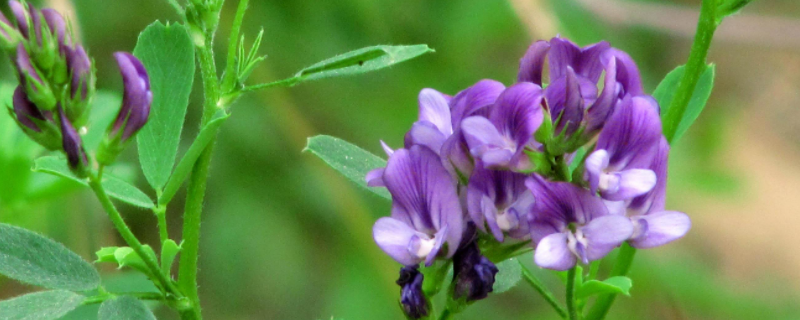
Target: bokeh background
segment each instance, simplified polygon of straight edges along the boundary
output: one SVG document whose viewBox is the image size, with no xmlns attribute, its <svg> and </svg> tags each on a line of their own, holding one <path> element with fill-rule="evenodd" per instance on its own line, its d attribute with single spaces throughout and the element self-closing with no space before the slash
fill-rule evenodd
<svg viewBox="0 0 800 320">
<path fill-rule="evenodd" d="M 309 83 L 291 89 L 276 89 L 248 96 L 233 107 L 233 116 L 222 130 L 213 164 L 202 232 L 200 288 L 206 319 L 403 319 L 397 307 L 399 288 L 394 284 L 400 267 L 371 242 L 371 223 L 389 213 L 389 203 L 355 187 L 315 157 L 302 151 L 307 137 L 318 134 L 335 135 L 381 155 L 379 138 L 396 147 L 416 117 L 418 90 L 430 86 L 451 95 L 485 77 L 513 83 L 520 58 L 531 41 L 560 34 L 584 45 L 604 39 L 631 54 L 639 64 L 649 93 L 662 77 L 687 58 L 699 6 L 698 0 L 494 0 L 252 0 L 243 31 L 252 40 L 261 27 L 266 31 L 261 52 L 270 56 L 253 74 L 251 83 L 279 79 L 331 55 L 374 44 L 429 44 L 437 52 L 374 74 Z M 683 240 L 666 247 L 638 252 L 631 276 L 634 281 L 633 298 L 620 297 L 608 319 L 800 319 L 800 206 L 800 2 L 793 0 L 759 0 L 725 22 L 718 32 L 708 58 L 717 65 L 716 86 L 705 112 L 672 150 L 668 207 L 689 213 L 695 225 Z M 43 232 L 91 260 L 100 245 L 123 245 L 89 191 L 67 181 L 29 172 L 34 157 L 44 153 L 19 133 L 4 113 L 0 113 L 0 221 Z M 133 50 L 139 32 L 154 20 L 177 21 L 178 17 L 163 0 L 55 0 L 33 2 L 70 12 L 98 68 L 98 89 L 119 93 L 122 87 L 111 53 Z M 557 319 L 531 288 L 524 284 L 469 307 L 458 319 Z M 120 204 L 127 221 L 145 242 L 158 242 L 154 216 L 148 212 Z M 101 265 L 108 288 L 148 288 L 142 278 Z M 114 170 L 146 190 L 133 145 Z M 196 132 L 202 98 L 197 80 L 184 131 L 183 151 Z M 236 1 L 228 0 L 224 8 L 217 52 L 221 61 Z M 12 297 L 36 289 L 0 279 L 0 298 Z M 182 205 L 180 193 L 168 210 L 173 237 L 180 231 Z M 2 64 L 2 92 L 8 92 L 15 80 L 7 63 Z M 93 319 L 92 306 L 70 313 L 70 319 Z M 558 289 L 558 279 L 547 272 L 536 270 L 545 282 Z M 159 310 L 159 318 L 175 319 L 169 310 Z M 519 258 L 530 266 L 530 254 Z"/>
</svg>

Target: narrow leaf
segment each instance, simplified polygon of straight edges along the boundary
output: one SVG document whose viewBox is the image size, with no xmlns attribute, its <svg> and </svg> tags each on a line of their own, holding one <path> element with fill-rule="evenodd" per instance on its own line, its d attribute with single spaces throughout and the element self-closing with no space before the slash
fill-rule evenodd
<svg viewBox="0 0 800 320">
<path fill-rule="evenodd" d="M 585 282 L 576 290 L 576 297 L 579 299 L 585 298 L 597 294 L 623 294 L 629 297 L 632 284 L 632 282 L 630 278 L 622 276 L 617 276 L 606 279 L 605 281 L 591 280 Z"/>
<path fill-rule="evenodd" d="M 170 274 L 170 271 L 175 259 L 182 247 L 174 241 L 170 239 L 164 241 L 161 248 L 161 265 L 162 271 L 166 274 Z"/>
<path fill-rule="evenodd" d="M 135 206 L 150 209 L 154 207 L 153 201 L 143 192 L 134 186 L 118 178 L 105 174 L 103 178 L 102 184 L 109 196 Z M 88 186 L 86 179 L 82 179 L 75 176 L 70 170 L 65 159 L 55 156 L 45 156 L 36 159 L 33 171 L 46 173 L 70 179 L 83 185 Z"/>
<path fill-rule="evenodd" d="M 319 135 L 308 139 L 307 145 L 304 151 L 309 151 L 316 155 L 324 161 L 330 166 L 358 185 L 386 199 L 391 200 L 391 196 L 385 188 L 373 188 L 366 185 L 365 177 L 368 172 L 374 169 L 386 166 L 386 161 L 373 154 L 345 141 L 331 136 Z"/>
<path fill-rule="evenodd" d="M 164 25 L 160 22 L 154 22 L 141 33 L 133 54 L 141 60 L 148 72 L 153 94 L 153 102 L 148 122 L 137 135 L 137 140 L 141 166 L 147 180 L 154 189 L 159 190 L 163 187 L 170 175 L 177 153 L 182 128 L 194 77 L 195 64 L 194 59 L 194 46 L 185 27 L 180 24 Z"/>
<path fill-rule="evenodd" d="M 5 224 L 0 224 L 0 274 L 24 283 L 51 289 L 61 289 L 75 291 L 85 291 L 97 288 L 101 282 L 98 272 L 91 265 L 76 254 L 53 240 L 21 228 Z"/>
<path fill-rule="evenodd" d="M 308 67 L 295 74 L 298 81 L 313 80 L 325 78 L 358 74 L 378 70 L 419 56 L 434 51 L 426 45 L 393 46 L 379 45 L 360 49 L 339 55 L 325 60 Z"/>
<path fill-rule="evenodd" d="M 156 318 L 143 302 L 131 296 L 124 296 L 111 300 L 106 300 L 101 306 L 99 310 L 98 317 L 99 320 L 156 320 Z"/>
<path fill-rule="evenodd" d="M 7 320 L 54 320 L 60 318 L 69 312 L 80 306 L 85 297 L 81 295 L 68 291 L 62 290 L 38 292 L 21 296 L 8 300 L 0 301 L 0 319 Z"/>
<path fill-rule="evenodd" d="M 176 167 L 165 187 L 163 192 L 159 199 L 159 204 L 168 204 L 188 176 L 198 158 L 209 143 L 215 136 L 221 126 L 230 115 L 220 109 L 212 119 L 199 133 L 195 140 L 185 154 Z"/>
<path fill-rule="evenodd" d="M 516 258 L 512 258 L 501 262 L 496 265 L 499 271 L 496 276 L 493 288 L 493 294 L 501 293 L 509 290 L 517 285 L 522 278 L 522 269 Z"/>
<path fill-rule="evenodd" d="M 672 142 L 677 141 L 691 126 L 703 110 L 711 94 L 714 82 L 715 72 L 715 66 L 711 63 L 702 74 L 697 83 L 695 90 L 683 115 L 673 137 L 666 137 Z M 685 66 L 680 66 L 668 73 L 653 93 L 654 98 L 656 99 L 661 107 L 661 111 L 663 127 L 669 127 L 667 122 L 671 119 L 662 118 L 666 115 L 678 87 L 685 71 Z"/>
</svg>

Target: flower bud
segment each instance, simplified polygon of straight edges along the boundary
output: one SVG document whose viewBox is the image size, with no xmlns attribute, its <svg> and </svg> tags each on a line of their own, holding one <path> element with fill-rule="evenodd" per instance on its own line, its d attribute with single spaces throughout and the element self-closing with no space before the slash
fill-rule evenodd
<svg viewBox="0 0 800 320">
<path fill-rule="evenodd" d="M 17 30 L 11 22 L 0 12 L 0 46 L 7 50 L 11 50 L 16 48 L 21 38 L 21 36 Z"/>
<path fill-rule="evenodd" d="M 476 241 L 473 241 L 457 251 L 453 258 L 453 268 L 454 272 L 452 297 L 456 301 L 462 301 L 467 303 L 486 298 L 489 293 L 493 291 L 493 286 L 498 269 L 494 264 L 481 254 Z"/>
<path fill-rule="evenodd" d="M 86 112 L 95 89 L 95 79 L 92 67 L 92 62 L 82 46 L 78 45 L 73 49 L 68 49 L 67 64 L 70 78 L 69 89 L 69 94 L 67 98 L 67 106 L 66 111 L 69 118 L 77 125 L 82 125 L 88 112 Z"/>
<path fill-rule="evenodd" d="M 25 5 L 17 1 L 13 0 L 9 2 L 9 6 L 15 18 L 18 29 L 22 36 L 29 39 L 29 14 L 28 10 Z"/>
<path fill-rule="evenodd" d="M 56 99 L 48 83 L 44 81 L 42 76 L 38 69 L 34 66 L 26 49 L 24 44 L 20 43 L 17 48 L 17 53 L 16 64 L 20 78 L 20 83 L 23 85 L 28 96 L 36 105 L 44 110 L 53 110 L 56 105 Z"/>
<path fill-rule="evenodd" d="M 419 319 L 428 315 L 430 307 L 430 304 L 423 291 L 422 288 L 424 278 L 423 274 L 419 271 L 417 266 L 406 266 L 401 269 L 399 278 L 396 282 L 401 288 L 401 306 L 405 314 L 408 319 Z"/>
<path fill-rule="evenodd" d="M 38 108 L 29 100 L 22 87 L 18 86 L 15 91 L 13 97 L 13 109 L 14 117 L 17 123 L 26 135 L 39 144 L 50 150 L 60 150 L 62 145 L 61 138 L 58 128 L 52 124 L 52 114 L 48 112 L 43 112 Z"/>
<path fill-rule="evenodd" d="M 67 156 L 68 163 L 72 171 L 79 177 L 87 177 L 88 158 L 82 144 L 81 137 L 74 127 L 67 118 L 62 108 L 59 105 L 58 109 L 62 135 L 62 142 L 63 150 Z"/>
<path fill-rule="evenodd" d="M 46 121 L 40 110 L 30 101 L 28 99 L 21 87 L 18 86 L 15 90 L 13 97 L 13 109 L 17 119 L 20 124 L 36 132 L 40 132 L 42 131 L 36 123 L 34 119 L 41 121 Z"/>
<path fill-rule="evenodd" d="M 47 8 L 40 11 L 45 20 L 50 32 L 46 37 L 49 46 L 46 55 L 53 56 L 54 60 L 51 72 L 51 77 L 54 82 L 59 85 L 67 84 L 68 78 L 68 57 L 72 50 L 72 42 L 64 18 L 57 11 Z"/>
<path fill-rule="evenodd" d="M 123 80 L 124 88 L 123 103 L 118 115 L 108 131 L 108 135 L 98 153 L 98 161 L 102 164 L 110 164 L 122 150 L 131 137 L 137 133 L 147 122 L 153 97 L 150 88 L 149 78 L 143 64 L 130 53 L 118 52 L 114 54 L 118 63 Z"/>
</svg>

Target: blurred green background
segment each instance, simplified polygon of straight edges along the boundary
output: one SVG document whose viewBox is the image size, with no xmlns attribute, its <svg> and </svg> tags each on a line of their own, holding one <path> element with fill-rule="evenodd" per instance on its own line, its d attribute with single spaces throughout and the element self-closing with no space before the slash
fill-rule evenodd
<svg viewBox="0 0 800 320">
<path fill-rule="evenodd" d="M 315 157 L 302 151 L 307 137 L 318 134 L 335 135 L 380 155 L 380 138 L 396 148 L 417 114 L 417 92 L 427 86 L 452 95 L 483 78 L 493 78 L 510 85 L 515 79 L 519 59 L 533 40 L 561 34 L 583 45 L 605 39 L 631 54 L 639 64 L 649 93 L 669 70 L 686 61 L 700 1 L 501 0 L 252 0 L 243 29 L 250 42 L 263 26 L 266 35 L 261 51 L 270 57 L 252 75 L 250 83 L 277 80 L 328 56 L 369 45 L 427 43 L 437 52 L 370 75 L 316 82 L 249 95 L 233 106 L 233 116 L 222 130 L 212 168 L 202 232 L 200 292 L 206 319 L 403 319 L 397 305 L 400 289 L 394 284 L 400 267 L 371 242 L 371 225 L 379 217 L 389 214 L 389 203 L 355 187 Z M 729 19 L 719 30 L 708 59 L 717 64 L 717 84 L 705 113 L 674 149 L 671 161 L 670 208 L 690 213 L 695 227 L 683 240 L 667 247 L 638 252 L 634 268 L 632 298 L 620 297 L 608 319 L 799 319 L 800 259 L 800 210 L 796 204 L 800 189 L 800 31 L 800 3 L 794 0 L 761 0 L 746 8 L 744 14 Z M 98 247 L 123 244 L 90 192 L 72 183 L 29 171 L 33 157 L 42 154 L 2 112 L 0 119 L 0 220 L 46 233 L 91 260 Z M 164 0 L 55 0 L 36 3 L 73 12 L 84 43 L 97 63 L 99 89 L 120 92 L 121 84 L 111 53 L 133 50 L 139 31 L 154 20 L 175 21 L 179 19 Z M 531 288 L 524 284 L 469 307 L 458 319 L 557 319 Z M 120 204 L 127 221 L 146 243 L 158 240 L 153 214 Z M 114 170 L 146 190 L 133 144 Z M 197 80 L 183 136 L 189 141 L 196 133 L 202 96 Z M 102 265 L 109 287 L 142 286 L 143 280 Z M 218 62 L 224 59 L 228 28 L 235 10 L 235 0 L 225 4 L 218 41 Z M 179 231 L 183 205 L 180 194 L 168 210 L 173 238 Z M 2 280 L 0 299 L 36 289 Z M 532 266 L 530 255 L 519 257 L 555 289 L 561 286 L 555 276 Z M 92 306 L 71 313 L 71 319 L 92 319 Z M 7 64 L 2 65 L 4 84 L 16 81 Z M 161 319 L 176 318 L 170 311 L 159 310 Z"/>
</svg>

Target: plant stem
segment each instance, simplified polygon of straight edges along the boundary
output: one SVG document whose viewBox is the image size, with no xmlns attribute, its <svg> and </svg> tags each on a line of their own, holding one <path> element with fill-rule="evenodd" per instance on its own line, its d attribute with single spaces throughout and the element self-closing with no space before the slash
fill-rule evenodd
<svg viewBox="0 0 800 320">
<path fill-rule="evenodd" d="M 157 279 L 164 289 L 179 298 L 184 296 L 174 285 L 162 272 L 158 264 L 151 256 L 146 253 L 143 246 L 123 220 L 122 216 L 113 204 L 101 184 L 102 178 L 102 167 L 97 175 L 90 175 L 89 180 L 89 184 L 115 227 L 128 245 L 140 256 L 152 273 Z"/>
<path fill-rule="evenodd" d="M 690 53 L 683 77 L 664 118 L 665 119 L 663 131 L 666 138 L 671 142 L 676 132 L 696 87 L 698 81 L 706 67 L 706 57 L 715 31 L 717 27 L 716 12 L 716 0 L 703 0 L 696 35 Z"/>
<path fill-rule="evenodd" d="M 216 139 L 212 139 L 199 158 L 192 171 L 187 188 L 187 195 L 184 213 L 183 240 L 182 252 L 180 260 L 178 284 L 190 300 L 192 307 L 190 311 L 181 312 L 181 318 L 185 320 L 192 319 L 202 319 L 198 292 L 197 277 L 201 219 L 203 204 L 210 164 Z M 203 83 L 205 97 L 204 102 L 203 115 L 201 119 L 201 128 L 211 120 L 218 107 L 217 103 L 220 97 L 219 88 L 219 82 L 214 61 L 213 46 L 213 35 L 216 30 L 206 30 L 204 45 L 196 47 Z"/>
<path fill-rule="evenodd" d="M 576 307 L 575 294 L 575 282 L 577 273 L 576 271 L 577 267 L 574 267 L 568 271 L 567 281 L 566 288 L 566 302 L 569 318 L 571 320 L 578 320 L 578 316 Z"/>
<path fill-rule="evenodd" d="M 524 279 L 549 303 L 553 308 L 562 318 L 566 318 L 568 314 L 566 310 L 556 299 L 552 292 L 543 284 L 539 280 L 530 270 L 519 262 L 522 269 L 522 274 Z"/>
<path fill-rule="evenodd" d="M 452 319 L 455 314 L 450 311 L 449 308 L 445 308 L 438 319 L 441 320 L 447 320 Z"/>
<path fill-rule="evenodd" d="M 128 293 L 120 293 L 112 294 L 108 293 L 102 294 L 95 296 L 88 297 L 80 304 L 85 305 L 98 304 L 110 299 L 123 295 L 132 296 L 140 300 L 162 301 L 166 299 L 162 294 L 154 292 L 132 292 Z"/>
<path fill-rule="evenodd" d="M 625 276 L 629 271 L 633 261 L 636 251 L 636 249 L 632 247 L 626 242 L 621 247 L 617 259 L 617 261 L 614 266 L 609 277 L 620 276 Z M 599 296 L 590 310 L 585 320 L 599 320 L 604 319 L 608 312 L 616 297 L 616 294 L 605 294 Z"/>
<path fill-rule="evenodd" d="M 240 0 L 237 10 L 235 18 L 232 25 L 229 38 L 226 67 L 223 77 L 222 85 L 223 91 L 230 91 L 233 87 L 238 77 L 236 65 L 237 44 L 242 45 L 245 45 L 238 42 L 241 28 L 248 4 L 249 0 Z M 244 63 L 242 60 L 238 63 Z"/>
<path fill-rule="evenodd" d="M 240 90 L 241 93 L 255 91 L 268 88 L 275 87 L 290 87 L 294 85 L 298 82 L 298 78 L 294 77 L 277 81 L 249 86 L 246 87 Z"/>
<path fill-rule="evenodd" d="M 162 244 L 169 239 L 167 222 L 166 217 L 166 207 L 159 205 L 152 209 L 157 218 L 159 230 L 159 234 L 160 238 Z"/>
</svg>

